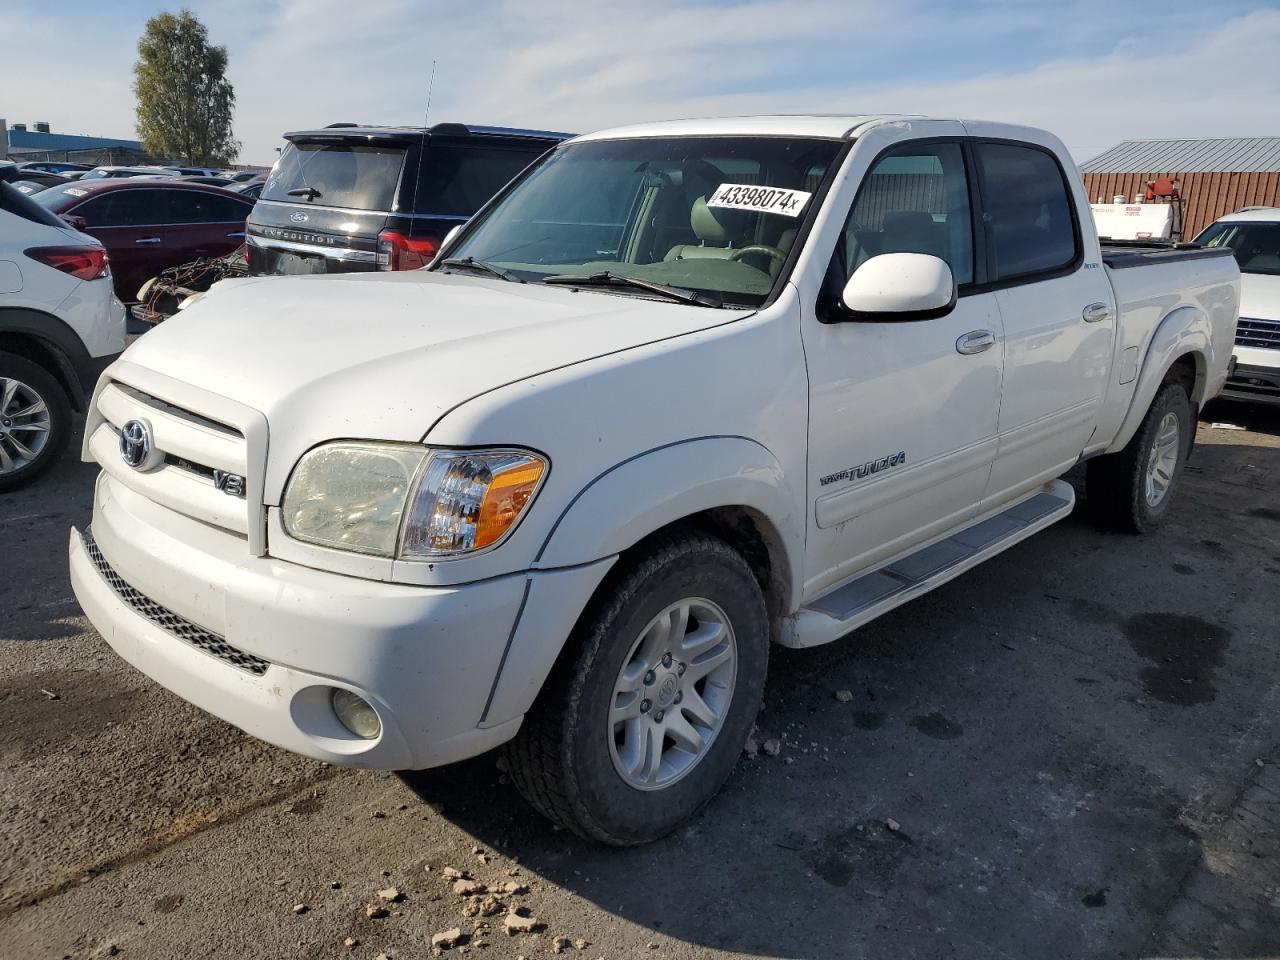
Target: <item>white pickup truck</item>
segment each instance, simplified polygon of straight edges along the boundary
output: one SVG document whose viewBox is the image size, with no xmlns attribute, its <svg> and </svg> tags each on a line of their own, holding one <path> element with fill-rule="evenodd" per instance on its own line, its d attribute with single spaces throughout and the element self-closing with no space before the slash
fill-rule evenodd
<svg viewBox="0 0 1280 960">
<path fill-rule="evenodd" d="M 181 696 L 269 742 L 332 763 L 393 770 L 446 764 L 503 745 L 516 786 L 543 814 L 583 835 L 618 846 L 648 841 L 673 829 L 715 796 L 744 747 L 761 703 L 771 642 L 800 648 L 832 641 L 1067 516 L 1075 499 L 1062 473 L 1088 459 L 1088 504 L 1113 527 L 1145 532 L 1167 514 L 1201 404 L 1221 391 L 1232 350 L 1240 279 L 1230 251 L 1174 246 L 1099 247 L 1083 186 L 1062 144 L 1047 132 L 993 123 L 895 116 L 741 118 L 660 123 L 584 135 L 556 148 L 501 192 L 421 272 L 231 280 L 133 345 L 100 379 L 86 428 L 84 455 L 101 465 L 91 528 L 70 534 L 74 590 L 90 619 L 122 657 Z"/>
</svg>

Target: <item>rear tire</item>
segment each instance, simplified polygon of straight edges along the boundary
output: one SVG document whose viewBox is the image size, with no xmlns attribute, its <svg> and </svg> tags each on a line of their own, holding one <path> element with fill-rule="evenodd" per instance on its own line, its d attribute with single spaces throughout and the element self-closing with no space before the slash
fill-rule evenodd
<svg viewBox="0 0 1280 960">
<path fill-rule="evenodd" d="M 71 431 L 70 401 L 63 386 L 44 368 L 22 356 L 0 353 L 0 493 L 16 490 L 34 481 L 55 465 L 67 447 Z"/>
<path fill-rule="evenodd" d="M 721 539 L 697 530 L 659 535 L 638 554 L 623 559 L 587 607 L 566 648 L 515 739 L 504 747 L 513 782 L 529 802 L 546 817 L 586 838 L 616 847 L 650 842 L 676 829 L 713 799 L 733 769 L 758 714 L 765 682 L 769 639 L 767 613 L 761 588 L 743 557 Z"/>
<path fill-rule="evenodd" d="M 1087 465 L 1087 501 L 1090 514 L 1099 525 L 1107 529 L 1138 534 L 1151 532 L 1162 522 L 1169 509 L 1195 430 L 1190 401 L 1183 386 L 1177 383 L 1166 383 L 1159 390 L 1136 433 L 1122 451 L 1090 460 Z"/>
</svg>

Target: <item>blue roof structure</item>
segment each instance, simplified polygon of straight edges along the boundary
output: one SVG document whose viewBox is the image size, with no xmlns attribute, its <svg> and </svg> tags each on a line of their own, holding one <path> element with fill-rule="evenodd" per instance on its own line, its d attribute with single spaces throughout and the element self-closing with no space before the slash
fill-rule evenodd
<svg viewBox="0 0 1280 960">
<path fill-rule="evenodd" d="M 123 148 L 142 152 L 142 144 L 137 140 L 38 132 L 30 129 L 22 130 L 10 127 L 8 131 L 8 143 L 10 151 L 52 151 L 85 150 L 108 148 Z"/>
</svg>

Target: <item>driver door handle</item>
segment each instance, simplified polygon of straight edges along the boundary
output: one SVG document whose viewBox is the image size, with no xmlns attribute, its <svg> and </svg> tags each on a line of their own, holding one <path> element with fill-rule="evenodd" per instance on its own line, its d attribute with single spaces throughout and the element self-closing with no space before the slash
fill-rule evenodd
<svg viewBox="0 0 1280 960">
<path fill-rule="evenodd" d="M 135 244 L 146 245 L 156 245 L 162 242 L 161 238 L 157 237 L 146 237 L 135 240 Z"/>
<path fill-rule="evenodd" d="M 975 330 L 960 336 L 956 342 L 956 349 L 958 353 L 965 355 L 977 354 L 985 351 L 995 344 L 996 340 L 995 333 L 990 330 Z"/>
<path fill-rule="evenodd" d="M 1083 308 L 1082 313 L 1083 320 L 1088 323 L 1096 323 L 1109 319 L 1111 315 L 1110 307 L 1105 303 L 1101 302 L 1095 302 Z"/>
</svg>

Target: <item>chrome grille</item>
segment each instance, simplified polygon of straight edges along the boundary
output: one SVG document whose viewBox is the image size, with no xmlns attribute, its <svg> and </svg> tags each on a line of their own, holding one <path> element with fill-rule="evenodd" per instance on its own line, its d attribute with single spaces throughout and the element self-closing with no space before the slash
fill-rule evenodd
<svg viewBox="0 0 1280 960">
<path fill-rule="evenodd" d="M 1238 322 L 1235 343 L 1240 346 L 1280 349 L 1280 321 L 1240 317 Z"/>
<path fill-rule="evenodd" d="M 160 605 L 132 587 L 111 567 L 97 546 L 90 529 L 82 532 L 82 540 L 87 553 L 96 568 L 118 596 L 135 611 L 173 636 L 209 655 L 249 673 L 260 676 L 266 672 L 269 662 L 246 653 L 225 642 L 224 638 L 201 627 Z"/>
</svg>

